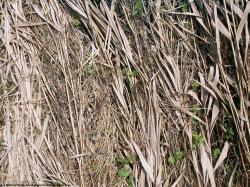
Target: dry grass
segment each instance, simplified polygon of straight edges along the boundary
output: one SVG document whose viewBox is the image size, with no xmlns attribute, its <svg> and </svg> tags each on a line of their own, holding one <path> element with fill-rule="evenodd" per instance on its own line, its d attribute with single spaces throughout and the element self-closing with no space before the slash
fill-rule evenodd
<svg viewBox="0 0 250 187">
<path fill-rule="evenodd" d="M 0 180 L 2 184 L 44 184 L 80 186 L 249 186 L 250 170 L 250 125 L 249 121 L 250 95 L 249 25 L 248 20 L 250 9 L 250 3 L 244 0 L 194 1 L 187 2 L 158 0 L 154 1 L 145 1 L 141 4 L 136 0 L 134 4 L 128 1 L 106 1 L 56 0 L 49 1 L 39 0 L 6 0 L 0 2 L 0 139 Z"/>
</svg>

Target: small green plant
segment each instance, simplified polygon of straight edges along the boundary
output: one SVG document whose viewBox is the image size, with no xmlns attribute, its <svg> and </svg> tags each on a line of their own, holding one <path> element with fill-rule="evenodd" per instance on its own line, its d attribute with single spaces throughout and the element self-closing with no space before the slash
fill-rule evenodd
<svg viewBox="0 0 250 187">
<path fill-rule="evenodd" d="M 185 23 L 184 21 L 184 27 L 190 30 L 192 27 L 192 23 L 190 21 L 186 21 Z M 199 89 L 196 89 L 200 87 L 199 86 L 199 84 L 197 82 L 194 83 L 198 84 L 198 86 L 196 85 L 195 84 L 196 90 L 196 91 Z"/>
<path fill-rule="evenodd" d="M 135 2 L 132 15 L 135 16 L 140 16 L 143 12 L 143 7 L 142 0 L 135 0 Z"/>
<path fill-rule="evenodd" d="M 192 135 L 192 139 L 193 143 L 196 147 L 200 147 L 204 142 L 204 139 L 201 134 L 196 133 L 198 132 L 193 131 Z"/>
<path fill-rule="evenodd" d="M 234 129 L 230 126 L 228 126 L 230 125 L 226 123 L 225 125 L 226 131 L 225 136 L 226 140 L 230 141 L 233 140 L 235 133 L 234 134 Z"/>
<path fill-rule="evenodd" d="M 128 187 L 133 187 L 133 184 L 134 178 L 132 174 L 128 176 L 127 181 Z"/>
<path fill-rule="evenodd" d="M 132 187 L 133 185 L 133 175 L 131 171 L 127 169 L 123 168 L 122 168 L 118 170 L 117 175 L 117 176 L 121 177 L 126 178 L 126 180 L 128 187 Z"/>
<path fill-rule="evenodd" d="M 129 156 L 125 158 L 121 157 L 117 157 L 116 159 L 116 163 L 123 165 L 127 165 L 136 161 L 136 158 L 133 154 L 132 156 Z"/>
<path fill-rule="evenodd" d="M 86 64 L 85 69 L 84 67 L 84 71 L 87 77 L 88 76 L 89 76 L 93 74 L 94 73 L 94 69 L 92 64 Z"/>
<path fill-rule="evenodd" d="M 181 2 L 181 11 L 184 12 L 188 12 L 189 8 L 188 10 L 188 4 L 185 0 L 185 2 Z"/>
<path fill-rule="evenodd" d="M 116 158 L 116 163 L 120 165 L 120 169 L 118 170 L 117 175 L 118 177 L 122 177 L 125 178 L 127 183 L 129 187 L 132 187 L 133 185 L 133 175 L 130 169 L 126 169 L 129 168 L 129 164 L 133 164 L 136 160 L 136 158 L 133 154 L 132 156 L 125 157 L 125 158 L 120 156 Z"/>
<path fill-rule="evenodd" d="M 71 20 L 71 24 L 75 27 L 80 26 L 81 25 L 81 21 L 77 18 L 74 16 L 70 17 L 73 18 Z"/>
<path fill-rule="evenodd" d="M 200 85 L 195 81 L 193 81 L 191 85 L 192 90 L 195 91 L 199 90 L 200 89 Z M 191 24 L 191 23 L 190 22 L 190 24 Z M 184 24 L 184 26 L 185 26 L 185 25 Z"/>
<path fill-rule="evenodd" d="M 194 115 L 198 115 L 201 111 L 202 110 L 200 106 L 198 105 L 194 105 L 191 110 L 191 111 Z M 192 116 L 192 121 L 191 121 L 193 125 L 197 125 L 199 123 L 198 120 L 193 117 Z"/>
<path fill-rule="evenodd" d="M 96 172 L 98 170 L 98 166 L 96 164 L 92 164 L 90 168 L 92 172 Z"/>
<path fill-rule="evenodd" d="M 213 150 L 212 154 L 214 158 L 218 158 L 221 153 L 220 149 L 218 148 L 217 148 Z"/>
<path fill-rule="evenodd" d="M 184 159 L 185 155 L 186 154 L 182 151 L 177 151 L 175 152 L 169 156 L 168 161 L 169 163 L 174 164 L 175 164 L 180 161 Z"/>
<path fill-rule="evenodd" d="M 230 165 L 232 164 L 224 164 L 224 167 L 226 175 L 230 176 L 232 173 L 234 168 Z"/>
<path fill-rule="evenodd" d="M 118 170 L 117 175 L 120 177 L 125 177 L 125 178 L 131 175 L 131 171 L 127 169 L 123 168 L 122 168 Z"/>
</svg>

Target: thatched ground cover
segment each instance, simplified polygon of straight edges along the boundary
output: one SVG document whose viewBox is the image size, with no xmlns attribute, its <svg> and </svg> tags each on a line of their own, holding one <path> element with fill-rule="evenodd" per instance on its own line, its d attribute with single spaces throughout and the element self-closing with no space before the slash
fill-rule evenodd
<svg viewBox="0 0 250 187">
<path fill-rule="evenodd" d="M 123 0 L 103 1 L 75 0 L 3 0 L 0 3 L 0 102 L 0 184 L 35 184 L 79 186 L 223 186 L 249 186 L 250 174 L 250 127 L 249 118 L 250 98 L 249 22 L 250 2 L 243 0 L 193 1 L 161 0 L 137 0 L 133 1 Z"/>
</svg>

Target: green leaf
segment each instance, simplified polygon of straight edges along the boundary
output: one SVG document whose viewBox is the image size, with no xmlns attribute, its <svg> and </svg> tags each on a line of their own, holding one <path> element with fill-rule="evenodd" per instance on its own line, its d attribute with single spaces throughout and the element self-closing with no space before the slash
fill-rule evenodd
<svg viewBox="0 0 250 187">
<path fill-rule="evenodd" d="M 176 161 L 173 155 L 172 155 L 168 158 L 168 162 L 172 164 L 175 164 L 176 162 Z"/>
<path fill-rule="evenodd" d="M 195 91 L 199 90 L 200 86 L 197 82 L 193 81 L 191 85 L 193 91 Z M 190 22 L 190 24 L 191 24 L 191 23 Z"/>
<path fill-rule="evenodd" d="M 188 22 L 184 22 L 184 27 L 188 29 L 191 29 L 192 27 L 192 25 L 190 21 L 186 21 Z M 199 85 L 196 81 L 194 85 L 192 85 L 192 89 L 195 91 L 197 91 L 198 90 L 200 85 Z"/>
<path fill-rule="evenodd" d="M 98 166 L 94 164 L 92 165 L 91 166 L 91 171 L 93 172 L 97 171 L 98 167 Z"/>
<path fill-rule="evenodd" d="M 130 163 L 130 161 L 131 160 L 120 157 L 117 157 L 119 158 L 116 158 L 116 162 L 122 164 L 122 165 L 126 165 Z"/>
<path fill-rule="evenodd" d="M 137 16 L 141 15 L 143 11 L 143 7 L 142 0 L 135 0 L 134 8 L 133 10 L 133 14 L 131 15 L 136 16 Z"/>
<path fill-rule="evenodd" d="M 127 179 L 127 181 L 128 187 L 133 187 L 133 181 L 134 179 L 132 174 L 131 173 Z"/>
<path fill-rule="evenodd" d="M 197 132 L 193 132 L 192 134 L 192 138 L 193 144 L 197 147 L 201 146 L 204 142 L 204 140 L 202 136 L 203 135 L 198 134 Z"/>
<path fill-rule="evenodd" d="M 182 12 L 188 12 L 188 3 L 187 2 L 183 2 L 181 3 L 182 9 L 181 7 Z"/>
<path fill-rule="evenodd" d="M 71 21 L 71 23 L 74 27 L 79 26 L 81 25 L 81 21 L 80 21 L 79 17 L 75 16 L 77 15 L 72 15 L 71 18 L 70 23 Z"/>
<path fill-rule="evenodd" d="M 129 156 L 125 158 L 121 157 L 121 156 L 116 158 L 116 162 L 122 165 L 127 165 L 136 161 L 136 156 L 134 155 L 130 155 L 132 156 Z"/>
<path fill-rule="evenodd" d="M 213 150 L 213 156 L 214 158 L 218 158 L 221 152 L 219 148 L 217 148 Z"/>
<path fill-rule="evenodd" d="M 169 163 L 173 164 L 177 163 L 177 162 L 182 160 L 185 156 L 185 153 L 182 151 L 177 151 L 175 152 L 171 155 L 169 156 L 168 161 Z"/>
<path fill-rule="evenodd" d="M 130 176 L 131 172 L 128 170 L 124 168 L 122 168 L 118 170 L 117 175 L 120 177 L 125 177 L 125 178 L 129 176 Z"/>
<path fill-rule="evenodd" d="M 183 151 L 176 151 L 175 154 L 175 158 L 176 156 L 177 160 L 182 160 L 184 158 L 185 154 Z"/>
<path fill-rule="evenodd" d="M 127 157 L 128 160 L 133 163 L 134 162 L 136 161 L 136 156 L 134 155 L 130 155 L 132 156 Z"/>
<path fill-rule="evenodd" d="M 85 68 L 84 69 L 85 74 L 88 76 L 92 75 L 94 73 L 94 69 L 92 64 L 86 64 Z"/>
<path fill-rule="evenodd" d="M 73 19 L 72 21 L 72 25 L 74 26 L 78 26 L 82 23 L 77 19 Z"/>
<path fill-rule="evenodd" d="M 226 132 L 225 138 L 228 140 L 232 140 L 234 136 L 234 131 L 232 127 L 226 127 L 227 131 Z"/>
</svg>

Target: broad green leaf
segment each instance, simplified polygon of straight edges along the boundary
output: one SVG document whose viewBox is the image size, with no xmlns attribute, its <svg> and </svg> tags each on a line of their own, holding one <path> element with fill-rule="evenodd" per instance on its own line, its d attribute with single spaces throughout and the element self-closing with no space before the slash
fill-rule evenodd
<svg viewBox="0 0 250 187">
<path fill-rule="evenodd" d="M 131 160 L 127 159 L 121 157 L 117 157 L 119 158 L 116 158 L 116 162 L 121 164 L 126 165 L 130 163 L 130 161 Z"/>
<path fill-rule="evenodd" d="M 129 156 L 125 158 L 121 157 L 118 157 L 115 159 L 117 163 L 124 165 L 127 165 L 136 161 L 136 159 L 135 155 L 131 155 L 133 156 Z"/>
<path fill-rule="evenodd" d="M 228 127 L 226 133 L 225 138 L 228 140 L 232 140 L 234 136 L 234 131 L 232 127 Z"/>
<path fill-rule="evenodd" d="M 202 135 L 198 134 L 197 132 L 193 132 L 192 135 L 192 140 L 194 145 L 198 147 L 202 145 L 204 143 L 204 139 L 203 139 Z"/>
<path fill-rule="evenodd" d="M 133 14 L 131 15 L 136 16 L 141 15 L 143 11 L 143 7 L 142 0 L 135 0 L 134 9 L 133 10 Z"/>
<path fill-rule="evenodd" d="M 219 156 L 221 152 L 219 148 L 217 148 L 213 150 L 213 157 L 216 158 Z"/>
<path fill-rule="evenodd" d="M 133 187 L 133 181 L 134 179 L 132 174 L 128 176 L 130 177 L 127 178 L 127 181 L 128 187 Z"/>
<path fill-rule="evenodd" d="M 130 156 L 127 158 L 131 163 L 132 161 L 132 163 L 136 161 L 136 156 L 134 155 Z"/>
<path fill-rule="evenodd" d="M 168 159 L 168 162 L 172 164 L 178 163 L 177 162 L 182 160 L 185 156 L 185 153 L 182 151 L 177 151 L 175 152 L 171 155 L 170 156 Z"/>
<path fill-rule="evenodd" d="M 122 168 L 118 170 L 117 175 L 120 177 L 125 177 L 125 178 L 129 176 L 130 176 L 131 172 L 128 170 L 124 168 Z"/>
<path fill-rule="evenodd" d="M 175 164 L 176 161 L 173 155 L 172 155 L 168 158 L 168 162 L 172 164 Z"/>
<path fill-rule="evenodd" d="M 93 65 L 89 64 L 87 64 L 84 69 L 85 74 L 88 76 L 92 75 L 94 72 L 94 70 Z"/>
<path fill-rule="evenodd" d="M 182 2 L 181 4 L 182 8 L 182 12 L 188 12 L 188 6 L 187 2 Z"/>
<path fill-rule="evenodd" d="M 180 160 L 184 158 L 185 154 L 184 152 L 180 151 L 176 151 L 174 154 L 174 156 L 178 159 L 176 160 Z"/>
<path fill-rule="evenodd" d="M 193 81 L 191 85 L 193 91 L 197 91 L 200 87 L 200 86 L 197 82 Z"/>
</svg>

